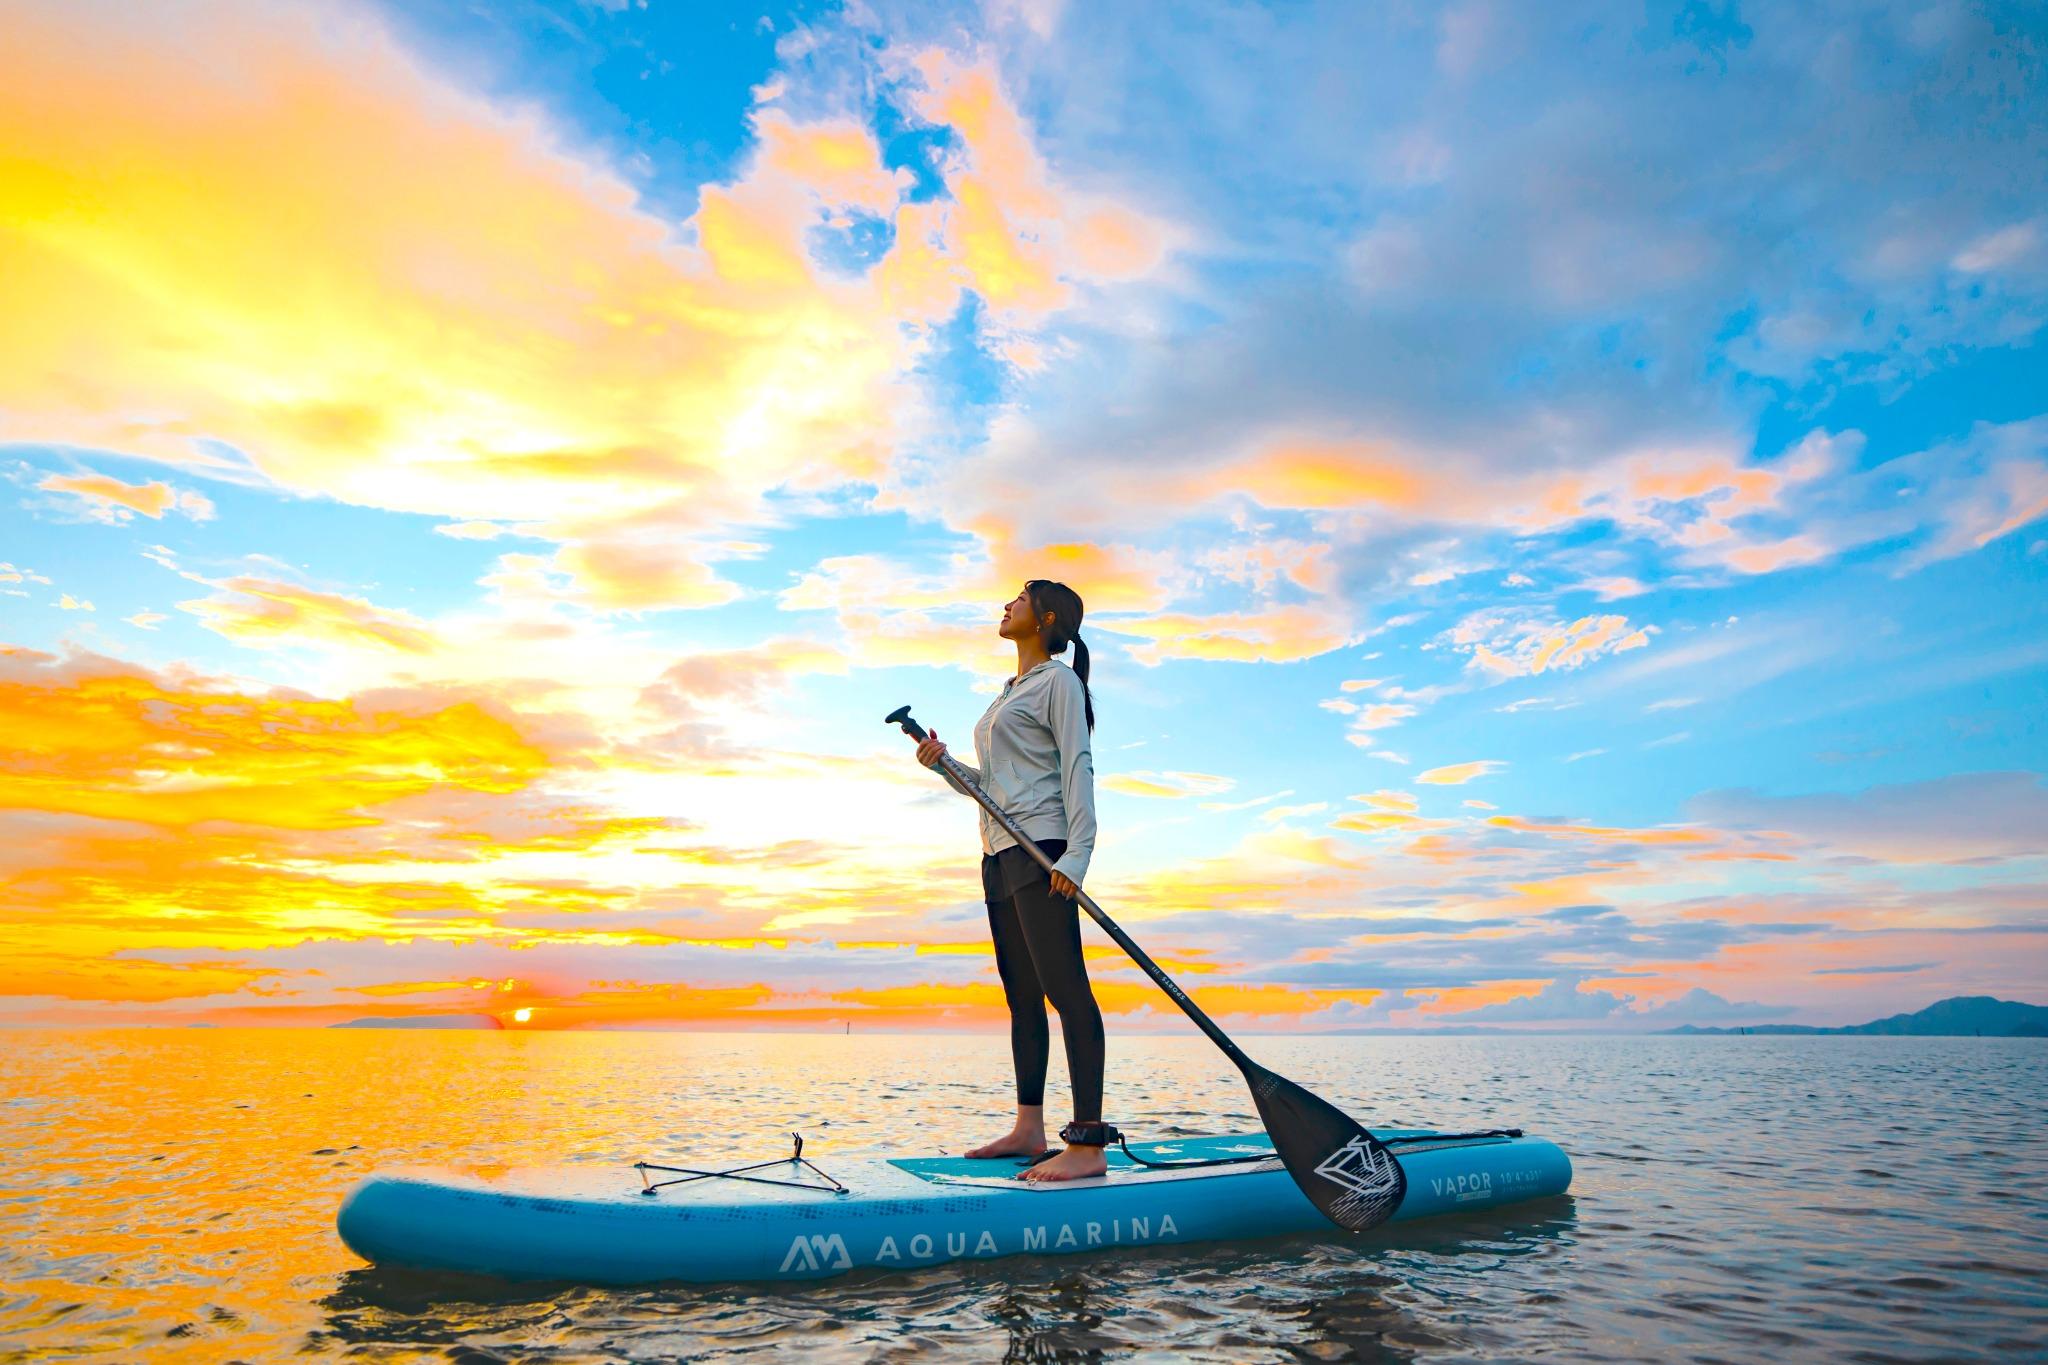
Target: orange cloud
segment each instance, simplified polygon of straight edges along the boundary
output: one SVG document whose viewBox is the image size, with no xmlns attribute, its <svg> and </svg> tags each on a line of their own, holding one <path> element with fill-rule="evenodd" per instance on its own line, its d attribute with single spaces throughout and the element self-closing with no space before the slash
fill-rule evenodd
<svg viewBox="0 0 2048 1365">
<path fill-rule="evenodd" d="M 1162 224 L 1130 206 L 1077 194 L 1057 185 L 1033 145 L 1027 128 L 990 64 L 966 64 L 936 49 L 921 53 L 913 62 L 925 85 L 913 101 L 923 118 L 952 127 L 960 143 L 946 174 L 953 204 L 898 226 L 920 229 L 928 244 L 918 249 L 927 268 L 941 261 L 957 267 L 959 286 L 973 290 L 999 319 L 1025 323 L 1068 304 L 1075 283 L 1138 278 L 1153 271 L 1171 247 L 1173 234 Z"/>
<path fill-rule="evenodd" d="M 1368 812 L 1354 812 L 1339 816 L 1330 822 L 1330 827 L 1364 833 L 1375 833 L 1391 830 L 1442 828 L 1451 822 L 1423 818 L 1413 814 L 1396 811 L 1377 810 Z"/>
<path fill-rule="evenodd" d="M 1487 1005 L 1498 1004 L 1536 994 L 1548 983 L 1544 977 L 1535 979 L 1495 981 L 1473 986 L 1454 986 L 1436 990 L 1433 999 L 1423 1001 L 1414 1007 L 1416 1014 L 1427 1016 L 1460 1013 Z"/>
<path fill-rule="evenodd" d="M 38 489 L 66 493 L 85 499 L 103 519 L 113 520 L 128 511 L 160 520 L 169 510 L 178 509 L 199 520 L 210 518 L 213 512 L 212 503 L 202 495 L 191 491 L 181 492 L 161 481 L 138 484 L 129 484 L 105 475 L 49 475 L 36 485 Z"/>
<path fill-rule="evenodd" d="M 1130 773 L 1110 774 L 1100 779 L 1099 784 L 1104 789 L 1134 796 L 1158 798 L 1180 798 L 1215 795 L 1231 790 L 1235 785 L 1234 779 L 1199 773 L 1171 771 L 1165 772 L 1135 771 Z"/>
<path fill-rule="evenodd" d="M 1425 784 L 1442 785 L 1461 785 L 1477 778 L 1499 770 L 1507 766 L 1504 762 L 1493 760 L 1481 760 L 1429 769 L 1417 775 L 1414 780 Z"/>
<path fill-rule="evenodd" d="M 377 607 L 364 599 L 277 581 L 245 576 L 220 581 L 216 596 L 179 603 L 180 608 L 199 617 L 207 627 L 236 642 L 261 647 L 280 644 L 341 649 L 368 647 L 407 654 L 425 653 L 435 649 L 435 638 L 422 620 L 406 612 Z"/>
<path fill-rule="evenodd" d="M 1724 552 L 1720 560 L 1745 574 L 1758 575 L 1770 573 L 1785 568 L 1814 563 L 1834 553 L 1834 548 L 1806 535 L 1797 535 L 1774 542 L 1749 544 Z"/>
<path fill-rule="evenodd" d="M 688 545 L 642 543 L 616 540 L 565 545 L 556 555 L 556 563 L 584 587 L 589 604 L 597 610 L 638 610 L 712 607 L 733 601 L 741 594 L 738 586 L 719 578 L 709 565 Z"/>
<path fill-rule="evenodd" d="M 1495 827 L 1540 835 L 1550 838 L 1612 843 L 1676 846 L 1706 843 L 1715 836 L 1704 830 L 1687 828 L 1644 828 L 1610 827 L 1558 822 L 1538 822 L 1514 816 L 1485 817 L 1485 823 Z"/>
<path fill-rule="evenodd" d="M 548 766 L 547 756 L 524 740 L 513 726 L 468 702 L 364 713 L 352 704 L 165 684 L 141 670 L 95 659 L 60 671 L 47 656 L 6 649 L 0 680 L 0 808 L 61 812 L 173 829 L 215 820 L 287 829 L 330 829 L 371 822 L 365 807 L 442 785 L 506 793 L 530 784 Z"/>
<path fill-rule="evenodd" d="M 756 116 L 755 129 L 761 144 L 760 156 L 763 166 L 791 182 L 803 185 L 828 205 L 857 207 L 880 215 L 895 208 L 904 172 L 889 172 L 882 164 L 879 147 L 866 129 L 846 120 L 799 125 L 779 110 L 767 110 Z"/>
<path fill-rule="evenodd" d="M 1205 473 L 1189 490 L 1204 499 L 1241 493 L 1268 507 L 1314 510 L 1354 509 L 1377 506 L 1407 513 L 1423 512 L 1430 499 L 1430 485 L 1398 451 L 1376 443 L 1300 443 L 1284 441 L 1268 446 L 1251 457 Z"/>
</svg>

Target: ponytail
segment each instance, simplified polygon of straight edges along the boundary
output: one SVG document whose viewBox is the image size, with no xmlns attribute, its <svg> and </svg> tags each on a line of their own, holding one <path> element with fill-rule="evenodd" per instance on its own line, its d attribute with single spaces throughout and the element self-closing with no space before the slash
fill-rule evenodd
<svg viewBox="0 0 2048 1365">
<path fill-rule="evenodd" d="M 1054 617 L 1052 623 L 1041 628 L 1048 655 L 1062 654 L 1070 643 L 1074 649 L 1073 670 L 1082 682 L 1084 690 L 1084 713 L 1087 726 L 1092 732 L 1095 722 L 1090 688 L 1090 656 L 1088 648 L 1078 634 L 1083 615 L 1083 605 L 1081 597 L 1065 584 L 1047 580 L 1031 580 L 1026 585 L 1035 619 L 1049 613 Z"/>
<path fill-rule="evenodd" d="M 1084 711 L 1088 728 L 1092 731 L 1095 721 L 1092 705 L 1092 696 L 1088 687 L 1090 672 L 1090 658 L 1088 648 L 1083 640 L 1076 634 L 1071 639 L 1075 654 L 1072 666 L 1074 671 L 1081 680 L 1084 688 Z"/>
</svg>

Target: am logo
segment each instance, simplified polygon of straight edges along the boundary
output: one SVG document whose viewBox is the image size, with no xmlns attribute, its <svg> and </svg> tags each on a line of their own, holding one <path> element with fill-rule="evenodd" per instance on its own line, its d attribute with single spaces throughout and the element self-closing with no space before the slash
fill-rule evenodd
<svg viewBox="0 0 2048 1365">
<path fill-rule="evenodd" d="M 778 1270 L 786 1273 L 794 1269 L 814 1272 L 822 1269 L 843 1270 L 851 1267 L 850 1255 L 841 1235 L 836 1233 L 827 1235 L 796 1235 Z"/>
</svg>

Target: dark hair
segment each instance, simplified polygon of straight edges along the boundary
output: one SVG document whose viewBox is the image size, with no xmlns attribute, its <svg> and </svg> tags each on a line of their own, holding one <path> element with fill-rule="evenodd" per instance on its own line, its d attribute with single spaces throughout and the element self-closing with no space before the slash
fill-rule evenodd
<svg viewBox="0 0 2048 1365">
<path fill-rule="evenodd" d="M 1083 605 L 1081 597 L 1065 584 L 1048 580 L 1030 580 L 1025 585 L 1035 621 L 1049 613 L 1055 618 L 1050 625 L 1040 627 L 1047 652 L 1052 655 L 1063 654 L 1070 642 L 1076 652 L 1071 666 L 1082 682 L 1084 690 L 1084 712 L 1087 726 L 1092 731 L 1095 721 L 1089 687 L 1090 657 L 1088 648 L 1078 633 L 1083 617 Z"/>
</svg>

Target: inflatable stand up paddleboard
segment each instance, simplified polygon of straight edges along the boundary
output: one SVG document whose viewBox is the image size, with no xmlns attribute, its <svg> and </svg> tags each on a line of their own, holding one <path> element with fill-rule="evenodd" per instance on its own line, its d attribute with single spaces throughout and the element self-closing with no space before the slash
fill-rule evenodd
<svg viewBox="0 0 2048 1365">
<path fill-rule="evenodd" d="M 1109 1153 L 1110 1171 L 1097 1179 L 1043 1184 L 1015 1180 L 1020 1161 L 945 1157 L 847 1161 L 828 1176 L 801 1156 L 801 1138 L 791 1158 L 718 1173 L 654 1166 L 569 1164 L 497 1170 L 397 1169 L 369 1174 L 349 1192 L 337 1218 L 340 1236 L 354 1252 L 375 1264 L 599 1284 L 819 1279 L 862 1267 L 905 1268 L 959 1260 L 1335 1231 L 1261 1134 L 1136 1143 Z M 1441 1135 L 1427 1130 L 1377 1130 L 1407 1177 L 1394 1222 L 1489 1208 L 1565 1193 L 1571 1181 L 1571 1162 L 1558 1145 L 1514 1131 Z"/>
</svg>

